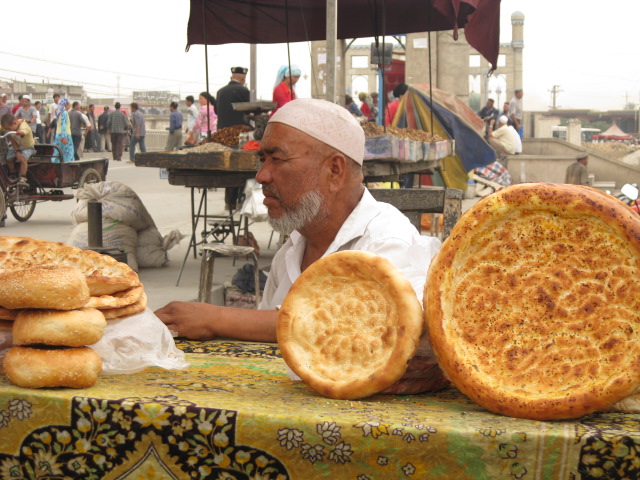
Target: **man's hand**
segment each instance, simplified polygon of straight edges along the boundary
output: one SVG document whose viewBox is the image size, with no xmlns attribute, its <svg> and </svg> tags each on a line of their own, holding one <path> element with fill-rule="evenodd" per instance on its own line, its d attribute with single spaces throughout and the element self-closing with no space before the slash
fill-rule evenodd
<svg viewBox="0 0 640 480">
<path fill-rule="evenodd" d="M 174 301 L 154 312 L 167 326 L 172 332 L 176 332 L 178 336 L 198 340 L 207 340 L 216 338 L 216 334 L 213 327 L 216 321 L 216 311 L 219 307 L 210 304 L 193 302 L 184 302 Z"/>
</svg>

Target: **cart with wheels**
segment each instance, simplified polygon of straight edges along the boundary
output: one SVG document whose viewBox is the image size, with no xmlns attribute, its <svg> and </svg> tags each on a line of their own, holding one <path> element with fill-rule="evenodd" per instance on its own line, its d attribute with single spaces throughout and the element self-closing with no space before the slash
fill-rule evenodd
<svg viewBox="0 0 640 480">
<path fill-rule="evenodd" d="M 21 222 L 27 221 L 32 215 L 35 209 L 36 203 L 46 201 L 59 201 L 73 199 L 74 195 L 70 193 L 66 193 L 61 189 L 70 188 L 75 189 L 80 188 L 87 183 L 97 183 L 105 180 L 108 169 L 108 158 L 104 158 L 66 162 L 60 162 L 62 154 L 58 146 L 46 144 L 35 144 L 36 152 L 29 161 L 27 175 L 28 185 L 17 184 L 9 175 L 8 171 L 3 165 L 0 169 L 0 187 L 2 191 L 0 202 L 0 210 L 1 218 L 5 218 L 5 211 L 8 207 L 15 219 Z"/>
</svg>

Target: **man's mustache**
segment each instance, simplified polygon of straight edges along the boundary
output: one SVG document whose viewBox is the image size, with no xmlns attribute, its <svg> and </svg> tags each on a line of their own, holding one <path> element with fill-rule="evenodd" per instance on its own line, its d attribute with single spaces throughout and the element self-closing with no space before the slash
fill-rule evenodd
<svg viewBox="0 0 640 480">
<path fill-rule="evenodd" d="M 276 199 L 276 200 L 280 200 L 280 198 L 276 188 L 274 186 L 270 185 L 264 185 L 262 186 L 263 194 L 264 194 Z"/>
</svg>

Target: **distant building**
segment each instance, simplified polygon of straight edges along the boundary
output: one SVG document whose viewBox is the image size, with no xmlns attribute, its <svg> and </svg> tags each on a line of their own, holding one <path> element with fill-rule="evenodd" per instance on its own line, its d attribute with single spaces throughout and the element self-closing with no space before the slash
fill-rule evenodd
<svg viewBox="0 0 640 480">
<path fill-rule="evenodd" d="M 400 82 L 411 84 L 427 84 L 429 80 L 429 48 L 431 48 L 431 76 L 434 86 L 466 100 L 472 109 L 479 110 L 488 98 L 494 98 L 496 107 L 501 109 L 504 102 L 512 99 L 515 89 L 521 89 L 523 84 L 524 13 L 514 12 L 511 17 L 512 41 L 500 45 L 497 69 L 491 77 L 486 77 L 491 68 L 487 61 L 465 41 L 464 31 L 460 29 L 458 40 L 454 40 L 451 31 L 414 33 L 395 37 L 399 41 L 393 48 L 393 63 L 404 63 L 404 71 L 401 79 L 396 68 L 391 69 L 391 79 L 385 76 L 386 92 L 390 91 Z M 378 70 L 370 64 L 370 47 L 360 45 L 347 47 L 345 41 L 340 40 L 337 47 L 344 53 L 345 64 L 337 64 L 337 79 L 336 92 L 347 93 L 356 98 L 358 93 L 364 91 L 370 92 L 378 90 Z M 312 96 L 323 99 L 326 94 L 326 41 L 312 42 L 312 67 L 318 80 L 312 83 Z M 434 45 L 429 46 L 429 38 Z"/>
</svg>

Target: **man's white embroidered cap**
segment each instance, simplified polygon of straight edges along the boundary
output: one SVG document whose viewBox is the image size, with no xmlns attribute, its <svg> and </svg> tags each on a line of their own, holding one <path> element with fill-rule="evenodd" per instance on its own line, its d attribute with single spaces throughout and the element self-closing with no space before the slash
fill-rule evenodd
<svg viewBox="0 0 640 480">
<path fill-rule="evenodd" d="M 269 121 L 269 123 L 277 122 L 282 123 L 297 129 L 310 136 L 336 149 L 352 159 L 359 164 L 363 164 L 365 138 L 364 131 L 356 119 L 343 107 L 325 100 L 306 99 L 296 99 L 279 108 Z"/>
</svg>

